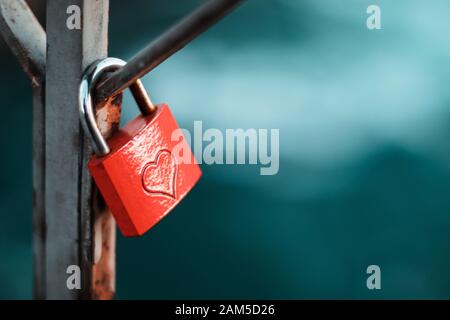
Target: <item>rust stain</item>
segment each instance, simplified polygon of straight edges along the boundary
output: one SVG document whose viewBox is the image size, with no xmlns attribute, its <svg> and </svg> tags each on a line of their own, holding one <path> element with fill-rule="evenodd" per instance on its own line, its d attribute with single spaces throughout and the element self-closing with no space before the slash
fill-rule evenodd
<svg viewBox="0 0 450 320">
<path fill-rule="evenodd" d="M 116 247 L 116 226 L 115 221 L 109 209 L 105 204 L 99 192 L 96 192 L 97 196 L 94 199 L 93 209 L 94 219 L 93 227 L 94 251 L 99 250 L 100 256 L 92 266 L 92 274 L 91 291 L 92 299 L 101 300 L 107 300 L 114 299 L 115 295 L 115 288 L 116 268 L 115 270 L 116 255 L 115 251 Z M 118 130 L 120 121 L 122 95 L 111 98 L 103 104 L 96 108 L 97 122 L 101 132 L 108 139 L 114 132 Z M 100 232 L 101 236 L 96 237 L 95 232 Z"/>
<path fill-rule="evenodd" d="M 103 134 L 105 138 L 109 138 L 112 134 L 114 132 L 119 129 L 121 110 L 121 104 L 122 96 L 120 95 L 119 97 L 115 97 L 108 100 L 104 104 L 100 105 L 96 108 L 96 112 L 97 124 L 99 128 L 101 133 Z"/>
<path fill-rule="evenodd" d="M 94 246 L 101 245 L 101 255 L 99 261 L 93 266 L 92 279 L 92 295 L 93 299 L 104 300 L 113 299 L 115 295 L 115 253 L 116 231 L 115 222 L 108 208 L 104 208 L 102 212 L 97 212 L 95 219 L 99 222 L 101 226 L 101 230 L 94 230 L 94 232 L 101 232 L 102 234 L 101 243 L 95 243 Z"/>
</svg>

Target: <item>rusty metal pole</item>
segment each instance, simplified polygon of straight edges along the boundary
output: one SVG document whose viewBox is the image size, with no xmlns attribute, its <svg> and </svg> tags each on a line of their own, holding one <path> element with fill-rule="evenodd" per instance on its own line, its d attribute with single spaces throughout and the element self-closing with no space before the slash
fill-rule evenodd
<svg viewBox="0 0 450 320">
<path fill-rule="evenodd" d="M 90 146 L 86 142 L 79 124 L 77 97 L 79 81 L 84 70 L 93 61 L 107 56 L 108 0 L 91 1 L 87 0 L 47 0 L 47 35 L 24 0 L 0 0 L 0 33 L 18 60 L 32 84 L 33 102 L 33 231 L 34 299 L 112 299 L 115 292 L 115 224 L 110 212 L 104 205 L 86 170 L 86 163 L 91 153 Z M 109 99 L 96 109 L 99 126 L 105 136 L 109 136 L 118 128 L 120 117 L 121 94 L 113 99 Z M 78 265 L 81 270 L 81 290 L 71 290 L 65 285 L 69 275 L 65 272 L 70 265 Z M 79 30 L 67 29 L 68 7 L 74 5 L 81 9 L 82 24 Z"/>
<path fill-rule="evenodd" d="M 115 287 L 115 225 L 110 211 L 103 205 L 85 165 L 93 152 L 80 126 L 78 107 L 78 89 L 83 72 L 92 62 L 107 57 L 109 0 L 47 0 L 47 47 L 45 131 L 45 155 L 46 171 L 45 178 L 46 192 L 45 196 L 46 216 L 46 297 L 50 299 L 109 299 L 114 297 Z M 112 101 L 108 101 L 97 109 L 99 125 L 105 137 L 109 135 L 119 126 L 121 96 Z M 65 283 L 68 277 L 67 268 L 74 265 L 81 267 L 81 290 L 69 290 Z M 68 9 L 75 6 L 81 10 L 81 28 L 72 29 L 67 27 Z"/>
</svg>

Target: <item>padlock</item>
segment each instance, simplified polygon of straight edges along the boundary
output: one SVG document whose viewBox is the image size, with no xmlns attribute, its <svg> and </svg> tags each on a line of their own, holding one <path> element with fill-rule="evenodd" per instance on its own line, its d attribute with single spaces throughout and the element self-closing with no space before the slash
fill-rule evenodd
<svg viewBox="0 0 450 320">
<path fill-rule="evenodd" d="M 154 106 L 151 102 L 140 80 L 133 84 L 131 91 L 141 111 L 140 115 L 127 124 L 106 141 L 97 126 L 93 106 L 93 91 L 99 79 L 105 72 L 114 70 L 124 65 L 124 61 L 114 58 L 106 58 L 88 68 L 81 81 L 79 93 L 80 117 L 84 130 L 92 140 L 95 153 L 88 163 L 88 168 L 106 203 L 110 209 L 123 235 L 128 236 L 137 236 L 143 234 L 158 222 L 181 201 L 197 182 L 201 175 L 201 171 L 187 143 L 181 134 L 181 140 L 172 141 L 172 133 L 179 128 L 171 112 L 166 104 Z M 180 156 L 173 154 L 174 147 L 182 143 L 181 150 L 189 150 L 189 155 L 183 155 L 184 162 L 179 160 Z"/>
</svg>

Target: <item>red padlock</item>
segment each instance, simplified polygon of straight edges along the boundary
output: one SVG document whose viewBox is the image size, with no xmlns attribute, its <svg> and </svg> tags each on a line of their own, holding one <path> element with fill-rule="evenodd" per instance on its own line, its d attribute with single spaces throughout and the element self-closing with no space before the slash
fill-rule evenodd
<svg viewBox="0 0 450 320">
<path fill-rule="evenodd" d="M 113 70 L 124 65 L 124 61 L 113 58 L 107 58 L 91 66 L 83 77 L 80 87 L 80 115 L 84 129 L 92 137 L 95 154 L 88 163 L 88 168 L 113 215 L 124 236 L 140 236 L 153 226 L 178 204 L 194 186 L 201 176 L 201 171 L 185 139 L 172 141 L 172 133 L 179 128 L 167 105 L 153 106 L 139 79 L 131 90 L 142 114 L 127 124 L 116 133 L 106 142 L 97 127 L 93 108 L 92 93 L 97 81 L 104 72 Z M 183 155 L 184 162 L 179 160 L 177 155 L 172 153 L 174 147 L 183 143 L 182 150 L 189 150 L 189 156 Z"/>
</svg>

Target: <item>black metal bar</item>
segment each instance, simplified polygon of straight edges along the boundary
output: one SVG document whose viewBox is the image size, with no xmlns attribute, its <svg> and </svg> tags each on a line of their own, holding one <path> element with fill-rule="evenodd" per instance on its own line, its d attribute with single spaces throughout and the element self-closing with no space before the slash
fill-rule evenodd
<svg viewBox="0 0 450 320">
<path fill-rule="evenodd" d="M 222 18 L 244 0 L 210 0 L 168 30 L 151 43 L 145 48 L 134 56 L 125 66 L 110 75 L 98 85 L 96 94 L 98 101 L 104 100 L 121 92 L 131 85 L 134 82 L 153 69 L 169 57 L 189 43 L 196 37 Z"/>
</svg>

